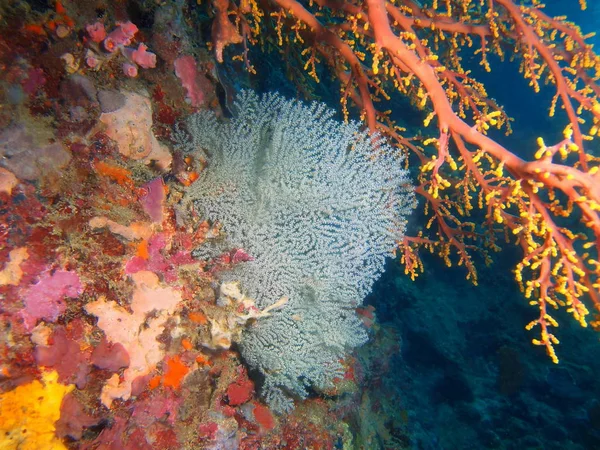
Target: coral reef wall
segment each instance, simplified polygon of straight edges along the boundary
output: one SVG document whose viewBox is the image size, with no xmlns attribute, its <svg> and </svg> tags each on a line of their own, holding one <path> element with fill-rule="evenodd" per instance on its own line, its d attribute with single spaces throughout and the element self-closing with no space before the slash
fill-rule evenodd
<svg viewBox="0 0 600 450">
<path fill-rule="evenodd" d="M 251 258 L 223 274 L 225 281 L 240 280 L 244 289 L 263 309 L 286 297 L 286 304 L 270 317 L 259 320 L 243 336 L 241 344 L 242 354 L 251 366 L 265 374 L 264 395 L 274 410 L 283 411 L 291 409 L 290 393 L 305 399 L 308 387 L 329 388 L 334 378 L 343 374 L 340 362 L 347 350 L 365 342 L 366 335 L 354 310 L 362 301 L 383 269 L 385 258 L 391 255 L 397 240 L 401 238 L 414 201 L 411 185 L 401 164 L 402 158 L 380 138 L 361 132 L 357 123 L 344 124 L 331 119 L 333 112 L 321 104 L 305 105 L 271 93 L 260 97 L 246 90 L 237 99 L 233 120 L 219 123 L 213 113 L 198 113 L 187 122 L 188 133 L 179 133 L 179 144 L 184 150 L 209 155 L 209 167 L 187 193 L 187 203 L 191 202 L 202 217 L 222 223 L 228 249 L 244 249 Z"/>
</svg>

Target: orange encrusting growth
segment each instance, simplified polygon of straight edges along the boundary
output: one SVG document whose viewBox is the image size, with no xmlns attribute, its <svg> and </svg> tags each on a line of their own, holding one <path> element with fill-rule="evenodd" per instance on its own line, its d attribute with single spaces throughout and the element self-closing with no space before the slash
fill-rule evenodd
<svg viewBox="0 0 600 450">
<path fill-rule="evenodd" d="M 103 161 L 96 161 L 94 164 L 94 168 L 96 172 L 100 175 L 108 177 L 116 182 L 121 185 L 128 186 L 133 186 L 133 182 L 131 178 L 131 172 L 128 170 L 119 166 L 110 164 Z"/>
<path fill-rule="evenodd" d="M 179 356 L 175 356 L 166 360 L 166 370 L 163 376 L 162 381 L 163 386 L 167 387 L 171 387 L 178 390 L 180 386 L 183 379 L 188 373 L 190 370 L 181 360 Z"/>
<path fill-rule="evenodd" d="M 197 311 L 199 312 L 190 312 L 188 315 L 189 319 L 193 322 L 200 325 L 205 325 L 208 323 L 208 319 L 204 313 Z"/>
</svg>

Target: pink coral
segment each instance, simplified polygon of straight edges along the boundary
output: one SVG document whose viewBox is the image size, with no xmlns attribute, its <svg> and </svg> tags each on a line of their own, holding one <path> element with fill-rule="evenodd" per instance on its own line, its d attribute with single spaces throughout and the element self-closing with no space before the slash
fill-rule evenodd
<svg viewBox="0 0 600 450">
<path fill-rule="evenodd" d="M 86 25 L 86 30 L 92 41 L 98 43 L 102 42 L 106 37 L 106 31 L 104 25 L 100 22 L 94 22 L 96 23 Z"/>
<path fill-rule="evenodd" d="M 137 50 L 132 50 L 131 55 L 131 59 L 137 64 L 144 69 L 153 68 L 156 66 L 156 55 L 153 53 L 147 51 L 148 47 L 144 44 L 140 43 Z"/>
<path fill-rule="evenodd" d="M 0 168 L 0 193 L 2 192 L 6 193 L 10 196 L 12 194 L 12 190 L 16 187 L 18 183 L 17 179 L 13 173 L 1 167 Z"/>
<path fill-rule="evenodd" d="M 104 47 L 107 51 L 112 53 L 118 50 L 120 47 L 130 45 L 133 38 L 139 29 L 133 23 L 129 21 L 124 23 L 117 23 L 117 28 L 110 33 L 104 40 Z"/>
<path fill-rule="evenodd" d="M 85 61 L 86 61 L 87 66 L 93 69 L 99 67 L 100 63 L 100 60 L 96 54 L 89 50 L 88 50 Z"/>
<path fill-rule="evenodd" d="M 134 64 L 128 63 L 124 63 L 122 67 L 123 71 L 123 73 L 127 76 L 132 78 L 137 77 L 138 73 L 138 69 L 136 65 Z"/>
<path fill-rule="evenodd" d="M 152 131 L 153 117 L 152 105 L 149 98 L 141 95 L 129 92 L 121 92 L 125 98 L 125 104 L 120 108 L 111 112 L 106 112 L 101 115 L 99 120 L 107 127 L 106 132 L 107 136 L 116 141 L 121 154 L 127 157 L 138 160 L 143 158 L 147 163 L 154 162 L 159 168 L 166 169 L 171 165 L 172 158 L 167 147 L 159 143 Z"/>
<path fill-rule="evenodd" d="M 47 272 L 43 274 L 37 284 L 30 287 L 24 295 L 24 304 L 25 308 L 20 313 L 24 321 L 25 328 L 30 331 L 34 328 L 39 319 L 43 319 L 47 321 L 54 322 L 66 310 L 65 297 L 75 298 L 84 290 L 78 276 L 75 272 L 59 270 L 51 274 Z"/>
<path fill-rule="evenodd" d="M 29 253 L 26 247 L 20 247 L 10 251 L 9 256 L 9 260 L 0 272 L 0 286 L 9 285 L 13 285 L 15 286 L 19 284 L 23 275 L 21 264 L 29 258 Z"/>
</svg>

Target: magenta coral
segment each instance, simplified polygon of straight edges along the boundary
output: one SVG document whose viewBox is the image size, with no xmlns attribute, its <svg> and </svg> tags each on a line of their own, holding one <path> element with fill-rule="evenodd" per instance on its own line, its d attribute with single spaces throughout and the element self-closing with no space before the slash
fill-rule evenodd
<svg viewBox="0 0 600 450">
<path fill-rule="evenodd" d="M 179 251 L 166 257 L 162 253 L 167 245 L 167 238 L 165 233 L 155 233 L 148 241 L 148 257 L 134 256 L 126 263 L 125 270 L 125 274 L 133 274 L 145 270 L 153 272 L 162 277 L 165 281 L 170 283 L 176 281 L 178 277 L 178 266 L 187 264 L 191 264 L 195 262 L 191 256 L 189 251 Z"/>
<path fill-rule="evenodd" d="M 175 70 L 177 77 L 181 80 L 182 86 L 187 90 L 187 98 L 192 106 L 201 106 L 204 102 L 204 94 L 197 79 L 200 75 L 197 70 L 196 60 L 191 55 L 186 55 L 178 58 L 174 63 Z"/>
<path fill-rule="evenodd" d="M 143 186 L 144 194 L 140 197 L 140 202 L 144 211 L 150 218 L 154 222 L 161 223 L 163 219 L 164 209 L 164 204 L 166 199 L 164 182 L 163 182 L 162 177 L 158 177 Z"/>
<path fill-rule="evenodd" d="M 206 439 L 211 440 L 215 440 L 219 428 L 217 423 L 213 422 L 209 422 L 207 423 L 201 424 L 199 428 L 199 433 L 200 437 Z"/>
<path fill-rule="evenodd" d="M 174 425 L 177 419 L 180 406 L 183 402 L 183 398 L 176 395 L 171 391 L 166 390 L 161 394 L 155 394 L 142 400 L 138 400 L 135 405 L 133 413 L 131 417 L 137 425 L 144 427 L 150 426 L 158 420 L 162 419 L 167 423 Z"/>
<path fill-rule="evenodd" d="M 62 401 L 59 420 L 56 423 L 56 434 L 60 437 L 66 437 L 68 436 L 76 440 L 81 439 L 84 429 L 97 424 L 101 419 L 92 416 L 86 413 L 82 405 L 75 395 L 71 392 L 66 395 Z"/>
</svg>

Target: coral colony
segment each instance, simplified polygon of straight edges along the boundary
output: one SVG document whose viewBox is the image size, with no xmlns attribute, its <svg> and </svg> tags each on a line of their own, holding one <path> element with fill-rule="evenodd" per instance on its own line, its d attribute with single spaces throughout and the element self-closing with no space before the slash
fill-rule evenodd
<svg viewBox="0 0 600 450">
<path fill-rule="evenodd" d="M 550 11 L 537 0 L 312 0 L 208 0 L 201 2 L 7 1 L 0 11 L 0 449 L 248 449 L 599 448 L 600 404 L 595 382 L 582 375 L 600 370 L 599 339 L 571 323 L 600 330 L 600 146 L 600 57 L 593 51 L 594 33 Z M 544 440 L 563 415 L 578 418 Z M 567 14 L 588 8 L 582 0 L 563 5 Z M 591 23 L 600 23 L 600 6 L 589 5 L 589 16 Z M 532 117 L 511 109 L 516 96 Z M 515 403 L 533 409 L 516 419 Z M 523 328 L 538 332 L 529 346 Z M 494 74 L 510 72 L 510 82 Z M 563 403 L 545 404 L 553 395 Z M 566 343 L 557 348 L 563 329 Z"/>
</svg>

